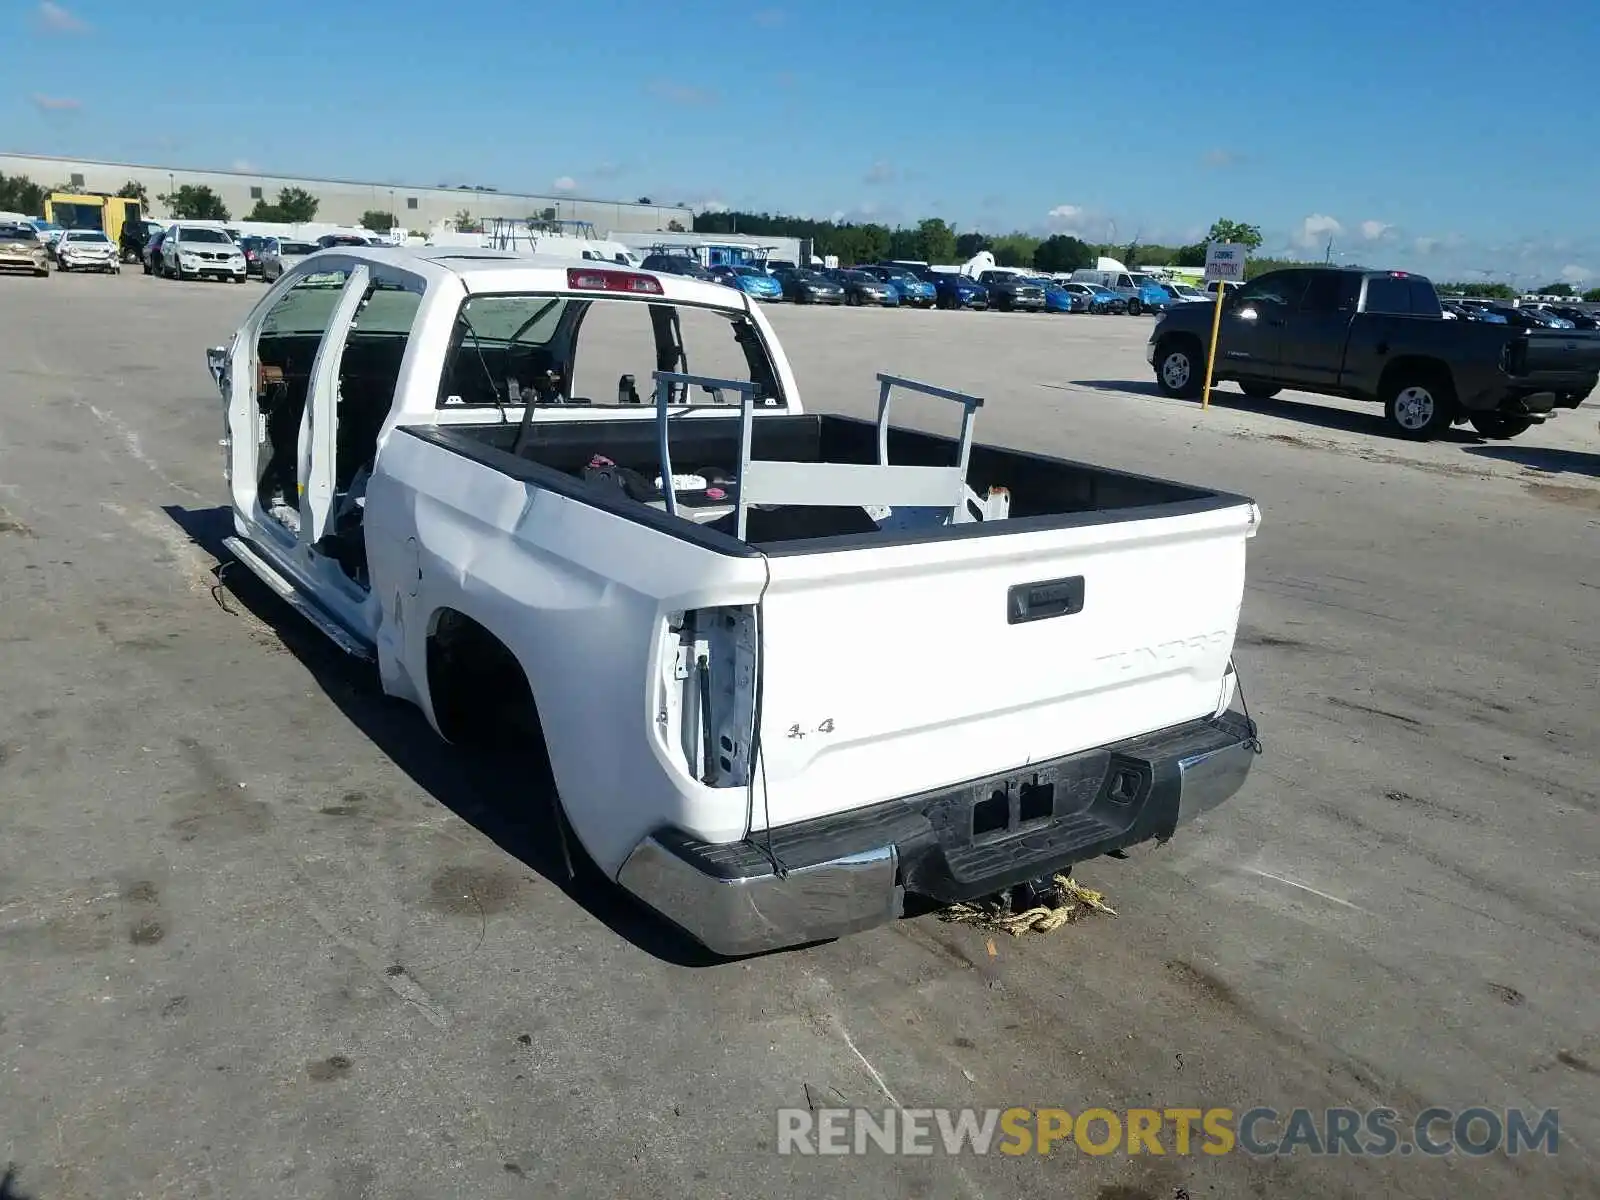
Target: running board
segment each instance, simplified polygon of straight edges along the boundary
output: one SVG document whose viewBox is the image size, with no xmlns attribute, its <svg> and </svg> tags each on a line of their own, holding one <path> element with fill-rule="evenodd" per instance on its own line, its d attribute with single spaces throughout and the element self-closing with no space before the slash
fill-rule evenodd
<svg viewBox="0 0 1600 1200">
<path fill-rule="evenodd" d="M 373 647 L 346 627 L 319 605 L 307 597 L 261 556 L 239 537 L 231 536 L 223 540 L 224 547 L 286 603 L 350 656 L 369 662 L 375 657 Z"/>
</svg>

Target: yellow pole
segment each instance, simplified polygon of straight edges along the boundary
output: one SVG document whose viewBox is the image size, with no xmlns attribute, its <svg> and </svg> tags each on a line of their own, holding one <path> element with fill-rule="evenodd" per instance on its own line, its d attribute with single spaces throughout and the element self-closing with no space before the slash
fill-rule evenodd
<svg viewBox="0 0 1600 1200">
<path fill-rule="evenodd" d="M 1215 306 L 1211 338 L 1208 354 L 1202 404 L 1203 411 L 1209 408 L 1209 395 L 1212 385 L 1213 373 L 1226 283 L 1218 280 L 1217 299 Z"/>
</svg>

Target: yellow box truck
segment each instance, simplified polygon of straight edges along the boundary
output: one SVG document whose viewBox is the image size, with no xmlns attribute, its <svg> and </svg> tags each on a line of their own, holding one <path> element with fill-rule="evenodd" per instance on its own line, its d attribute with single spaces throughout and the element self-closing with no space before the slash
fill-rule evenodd
<svg viewBox="0 0 1600 1200">
<path fill-rule="evenodd" d="M 97 230 L 104 233 L 119 249 L 119 253 L 125 262 L 138 262 L 143 248 L 146 232 L 141 203 L 138 199 L 97 194 L 57 192 L 50 194 L 45 203 L 44 217 L 68 230 Z"/>
</svg>

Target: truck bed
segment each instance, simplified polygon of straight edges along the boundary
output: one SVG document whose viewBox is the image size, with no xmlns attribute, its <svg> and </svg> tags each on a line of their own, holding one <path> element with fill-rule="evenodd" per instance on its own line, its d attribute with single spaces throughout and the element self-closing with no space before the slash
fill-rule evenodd
<svg viewBox="0 0 1600 1200">
<path fill-rule="evenodd" d="M 693 493 L 680 493 L 681 516 L 671 516 L 647 498 L 634 498 L 615 485 L 585 479 L 585 471 L 598 455 L 653 482 L 661 470 L 655 424 L 634 419 L 531 425 L 519 453 L 511 452 L 519 433 L 517 424 L 406 426 L 395 431 L 438 445 L 512 477 L 602 507 L 726 554 L 804 553 L 987 536 L 1201 513 L 1250 503 L 1244 497 L 1013 449 L 974 444 L 969 461 L 967 484 L 982 497 L 992 486 L 1009 490 L 1008 519 L 905 528 L 881 528 L 860 508 L 788 506 L 778 510 L 751 510 L 746 540 L 736 539 L 727 520 L 696 520 L 696 510 L 709 503 Z M 804 463 L 874 464 L 877 460 L 877 425 L 871 421 L 836 415 L 770 415 L 762 415 L 752 426 L 752 453 L 755 458 Z M 737 473 L 739 424 L 732 414 L 673 420 L 669 429 L 674 474 Z M 956 439 L 892 426 L 889 437 L 889 460 L 897 464 L 946 467 L 952 460 Z"/>
</svg>

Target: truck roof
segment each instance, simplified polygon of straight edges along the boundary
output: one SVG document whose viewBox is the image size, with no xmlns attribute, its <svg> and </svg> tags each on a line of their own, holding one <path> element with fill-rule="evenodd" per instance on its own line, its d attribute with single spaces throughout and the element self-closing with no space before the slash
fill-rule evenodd
<svg viewBox="0 0 1600 1200">
<path fill-rule="evenodd" d="M 1284 270 L 1296 269 L 1328 273 L 1343 273 L 1364 276 L 1383 276 L 1390 277 L 1428 279 L 1419 272 L 1385 268 L 1376 268 L 1367 266 L 1335 264 L 1307 264 L 1302 266 L 1290 266 L 1277 269 Z"/>
<path fill-rule="evenodd" d="M 715 307 L 731 311 L 748 311 L 746 294 L 722 284 L 598 260 L 537 253 L 505 251 L 482 248 L 441 246 L 423 247 L 341 246 L 318 252 L 317 260 L 340 258 L 398 267 L 430 279 L 458 278 L 469 292 L 500 293 L 508 292 L 594 294 L 594 290 L 571 287 L 569 271 L 610 272 L 653 279 L 661 286 L 661 299 Z"/>
</svg>

